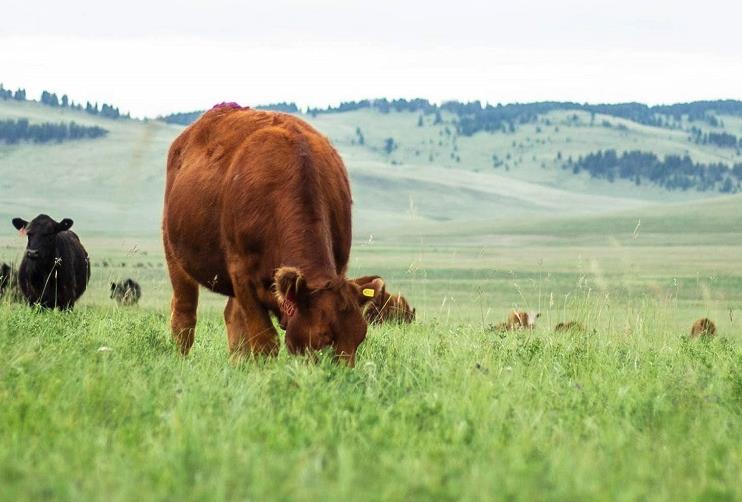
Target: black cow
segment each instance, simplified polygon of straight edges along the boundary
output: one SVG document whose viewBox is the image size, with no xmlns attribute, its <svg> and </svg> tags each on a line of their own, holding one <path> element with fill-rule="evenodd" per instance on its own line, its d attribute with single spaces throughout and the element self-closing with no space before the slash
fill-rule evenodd
<svg viewBox="0 0 742 502">
<path fill-rule="evenodd" d="M 15 301 L 22 299 L 22 295 L 19 290 L 18 285 L 18 274 L 14 267 L 3 262 L 0 266 L 0 298 L 6 298 Z"/>
<path fill-rule="evenodd" d="M 139 284 L 131 278 L 126 279 L 117 283 L 111 282 L 111 298 L 116 300 L 119 305 L 129 306 L 137 304 L 141 296 L 141 288 Z"/>
<path fill-rule="evenodd" d="M 27 248 L 18 272 L 20 288 L 27 302 L 31 304 L 38 304 L 46 308 L 71 309 L 86 289 L 90 276 L 90 265 L 88 256 L 77 235 L 69 230 L 73 223 L 71 219 L 65 218 L 59 223 L 43 213 L 29 222 L 15 217 L 12 222 L 16 229 L 28 238 Z"/>
</svg>

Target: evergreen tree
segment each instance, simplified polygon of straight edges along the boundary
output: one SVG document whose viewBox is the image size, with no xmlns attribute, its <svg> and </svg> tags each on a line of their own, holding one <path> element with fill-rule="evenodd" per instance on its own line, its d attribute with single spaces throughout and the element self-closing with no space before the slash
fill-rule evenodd
<svg viewBox="0 0 742 502">
<path fill-rule="evenodd" d="M 384 140 L 384 150 L 387 154 L 391 154 L 397 148 L 397 144 L 393 138 L 389 137 Z"/>
</svg>

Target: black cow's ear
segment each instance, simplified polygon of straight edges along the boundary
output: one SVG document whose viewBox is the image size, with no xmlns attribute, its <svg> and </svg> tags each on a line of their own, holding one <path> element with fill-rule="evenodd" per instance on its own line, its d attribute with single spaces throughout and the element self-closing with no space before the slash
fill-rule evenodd
<svg viewBox="0 0 742 502">
<path fill-rule="evenodd" d="M 113 282 L 111 282 L 111 291 L 114 291 L 116 288 L 116 284 Z"/>
<path fill-rule="evenodd" d="M 13 226 L 19 231 L 23 229 L 28 225 L 27 221 L 20 218 L 13 218 L 12 221 Z"/>
<path fill-rule="evenodd" d="M 73 224 L 73 220 L 72 220 L 68 218 L 65 218 L 59 222 L 56 227 L 56 231 L 59 232 L 65 231 L 70 229 L 71 228 Z"/>
</svg>

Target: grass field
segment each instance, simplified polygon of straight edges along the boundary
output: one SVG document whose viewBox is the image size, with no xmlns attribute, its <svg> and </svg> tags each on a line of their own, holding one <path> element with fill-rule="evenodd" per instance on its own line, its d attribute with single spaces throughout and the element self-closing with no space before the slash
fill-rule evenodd
<svg viewBox="0 0 742 502">
<path fill-rule="evenodd" d="M 742 249 L 741 196 L 712 197 L 694 192 L 674 194 L 569 175 L 553 163 L 557 150 L 566 155 L 602 148 L 651 149 L 659 153 L 688 153 L 699 161 L 739 161 L 737 152 L 690 144 L 682 133 L 621 122 L 627 129 L 590 126 L 555 113 L 519 130 L 515 136 L 482 134 L 453 140 L 442 125 L 418 128 L 416 114 L 360 111 L 310 119 L 337 144 L 350 170 L 355 202 L 350 275 L 382 274 L 389 290 L 402 292 L 418 310 L 414 325 L 371 327 L 354 369 L 338 367 L 323 355 L 315 362 L 281 353 L 274 359 L 229 360 L 222 314 L 225 298 L 202 293 L 195 346 L 187 359 L 178 356 L 168 336 L 170 288 L 158 235 L 165 150 L 180 129 L 154 121 L 112 121 L 28 103 L 0 103 L 0 117 L 27 117 L 34 121 L 71 119 L 111 130 L 106 139 L 56 145 L 1 146 L 0 262 L 18 262 L 25 244 L 6 219 L 46 212 L 58 218 L 72 217 L 92 260 L 91 284 L 73 313 L 42 312 L 0 299 L 0 500 L 318 500 L 589 500 L 742 500 Z M 143 297 L 139 307 L 119 309 L 109 297 L 109 282 L 131 277 L 142 283 Z M 542 313 L 533 331 L 504 334 L 489 329 L 515 307 Z M 688 340 L 691 322 L 706 315 L 716 322 L 720 334 L 713 340 Z M 554 334 L 555 323 L 573 319 L 587 325 L 587 333 Z M 513 159 L 510 170 L 491 168 L 494 150 Z M 385 137 L 394 136 L 400 147 L 389 156 L 379 151 Z M 726 128 L 739 135 L 739 119 L 724 117 Z M 367 144 L 355 144 L 355 127 L 362 128 Z M 450 156 L 454 143 L 460 162 Z"/>
<path fill-rule="evenodd" d="M 354 370 L 337 367 L 325 358 L 316 363 L 282 353 L 276 359 L 229 362 L 221 313 L 223 298 L 203 294 L 196 344 L 188 359 L 178 356 L 167 335 L 169 287 L 157 240 L 90 239 L 88 246 L 94 266 L 90 289 L 74 313 L 36 312 L 22 305 L 0 305 L 0 446 L 0 496 L 5 500 L 34 498 L 131 500 L 145 495 L 147 499 L 465 499 L 740 499 L 742 463 L 742 348 L 739 315 L 742 284 L 739 259 L 742 243 L 732 240 L 725 250 L 696 232 L 680 244 L 665 246 L 663 234 L 613 236 L 614 245 L 584 234 L 560 241 L 554 236 L 529 234 L 521 228 L 521 234 L 502 235 L 500 244 L 457 245 L 437 243 L 398 246 L 357 242 L 350 271 L 383 273 L 392 289 L 402 290 L 418 309 L 418 322 L 410 326 L 371 327 Z M 540 310 L 542 317 L 534 332 L 502 335 L 487 329 L 515 306 Z M 140 308 L 118 308 L 107 297 L 107 282 L 129 276 L 139 279 L 145 292 Z M 706 314 L 717 322 L 720 336 L 708 342 L 687 340 L 691 321 Z M 554 323 L 575 318 L 588 325 L 588 333 L 554 334 Z M 5 240 L 1 260 L 18 255 L 19 240 Z"/>
</svg>

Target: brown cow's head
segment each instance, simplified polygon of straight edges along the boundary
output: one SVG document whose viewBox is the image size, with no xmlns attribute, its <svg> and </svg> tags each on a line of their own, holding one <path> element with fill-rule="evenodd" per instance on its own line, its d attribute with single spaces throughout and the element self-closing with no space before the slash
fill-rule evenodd
<svg viewBox="0 0 742 502">
<path fill-rule="evenodd" d="M 299 270 L 292 267 L 282 267 L 275 272 L 275 292 L 281 311 L 282 322 L 286 330 L 286 342 L 288 350 L 293 353 L 303 353 L 307 350 L 319 350 L 329 346 L 333 347 L 338 358 L 353 366 L 355 361 L 356 350 L 365 338 L 367 326 L 362 314 L 361 307 L 381 291 L 370 288 L 362 289 L 357 285 L 343 278 L 317 285 L 309 285 Z"/>
<path fill-rule="evenodd" d="M 370 276 L 364 276 L 351 280 L 362 289 L 370 288 L 379 289 L 381 293 L 374 296 L 372 301 L 368 303 L 364 310 L 364 315 L 368 322 L 372 324 L 380 324 L 386 322 L 409 323 L 413 322 L 415 318 L 415 311 L 401 294 L 393 295 L 386 291 L 384 280 L 379 276 L 374 275 Z"/>
</svg>

